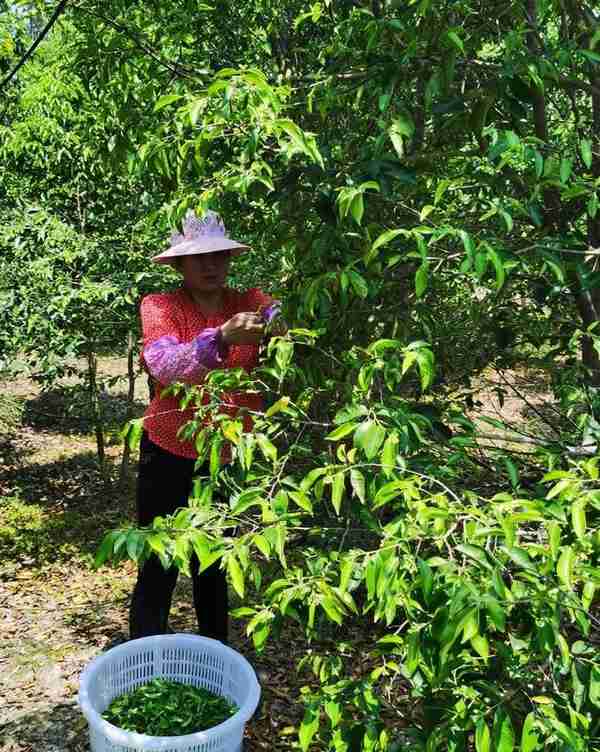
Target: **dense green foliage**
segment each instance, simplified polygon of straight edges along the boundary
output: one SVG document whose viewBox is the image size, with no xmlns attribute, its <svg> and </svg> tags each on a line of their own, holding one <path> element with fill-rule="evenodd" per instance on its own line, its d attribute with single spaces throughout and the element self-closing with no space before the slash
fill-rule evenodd
<svg viewBox="0 0 600 752">
<path fill-rule="evenodd" d="M 251 240 L 255 249 L 233 273 L 237 285 L 259 280 L 284 299 L 290 334 L 272 339 L 252 383 L 241 373 L 213 373 L 206 383 L 216 430 L 202 431 L 202 410 L 190 430 L 211 466 L 211 477 L 199 480 L 191 507 L 149 529 L 110 532 L 99 555 L 142 559 L 152 551 L 185 570 L 194 550 L 204 567 L 221 558 L 242 603 L 237 611 L 259 651 L 269 638 L 288 640 L 288 624 L 306 639 L 306 711 L 298 736 L 301 749 L 362 750 L 583 751 L 600 747 L 599 611 L 598 354 L 600 219 L 600 23 L 593 5 L 569 0 L 521 0 L 498 5 L 473 1 L 270 3 L 133 2 L 82 2 L 62 19 L 46 49 L 54 78 L 31 63 L 10 90 L 0 126 L 0 150 L 9 165 L 1 177 L 11 222 L 3 232 L 3 269 L 19 293 L 20 317 L 5 303 L 1 341 L 7 352 L 34 352 L 33 339 L 44 336 L 61 363 L 80 325 L 106 289 L 105 305 L 125 327 L 106 328 L 117 349 L 134 321 L 134 297 L 162 283 L 147 261 L 165 229 L 191 206 L 219 208 L 235 235 Z M 551 395 L 531 426 L 474 414 L 478 376 L 488 367 L 540 374 Z M 242 435 L 239 421 L 218 415 L 222 392 L 252 386 L 266 394 L 268 407 L 250 435 Z M 44 247 L 38 269 L 24 266 L 20 237 L 39 237 L 39 217 L 57 233 L 56 257 L 67 254 L 73 231 L 79 237 L 73 257 L 86 284 L 77 289 L 70 271 Z M 27 304 L 39 312 L 44 276 L 74 302 L 50 324 L 34 326 Z M 218 449 L 224 440 L 235 445 L 233 465 L 220 469 Z M 482 442 L 489 425 L 508 439 L 505 451 Z M 228 507 L 210 502 L 217 484 L 227 490 Z M 39 96 L 46 86 L 67 86 L 70 96 Z M 93 221 L 84 229 L 77 202 L 83 196 Z M 62 56 L 51 52 L 60 34 L 69 41 Z M 48 119 L 47 130 L 37 127 L 36 100 Z M 234 539 L 220 533 L 232 524 L 239 528 Z M 16 334 L 24 317 L 29 334 Z"/>
</svg>

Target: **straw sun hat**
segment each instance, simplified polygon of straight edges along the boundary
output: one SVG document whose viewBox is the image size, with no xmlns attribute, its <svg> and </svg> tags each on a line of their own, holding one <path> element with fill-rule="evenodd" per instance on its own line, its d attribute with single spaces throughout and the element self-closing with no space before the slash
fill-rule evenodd
<svg viewBox="0 0 600 752">
<path fill-rule="evenodd" d="M 224 224 L 218 214 L 210 210 L 206 212 L 202 218 L 198 218 L 193 211 L 189 209 L 183 223 L 183 234 L 177 233 L 172 234 L 169 248 L 152 259 L 155 263 L 169 264 L 173 265 L 177 258 L 189 255 L 203 254 L 226 250 L 231 250 L 233 254 L 237 255 L 250 247 L 229 237 Z"/>
</svg>

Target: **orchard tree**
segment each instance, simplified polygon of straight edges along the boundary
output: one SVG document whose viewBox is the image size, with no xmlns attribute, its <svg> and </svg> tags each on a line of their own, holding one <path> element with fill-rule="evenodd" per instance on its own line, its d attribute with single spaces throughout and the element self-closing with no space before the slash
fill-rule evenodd
<svg viewBox="0 0 600 752">
<path fill-rule="evenodd" d="M 95 106 L 63 52 L 72 28 L 57 28 L 38 53 L 22 70 L 9 93 L 0 128 L 0 152 L 4 167 L 0 180 L 2 228 L 0 235 L 2 282 L 0 315 L 2 320 L 2 368 L 13 372 L 16 365 L 27 368 L 47 389 L 66 374 L 79 376 L 89 399 L 101 468 L 104 474 L 104 420 L 100 395 L 105 386 L 97 372 L 97 356 L 104 353 L 127 352 L 130 363 L 127 376 L 131 413 L 138 334 L 137 309 L 140 295 L 157 285 L 159 276 L 149 263 L 149 257 L 164 233 L 164 226 L 151 215 L 161 195 L 153 196 L 128 175 L 126 166 L 100 158 L 111 135 L 110 124 L 98 118 Z M 20 15 L 5 14 L 15 22 L 5 27 L 20 29 Z"/>
<path fill-rule="evenodd" d="M 317 678 L 304 690 L 305 714 L 299 730 L 299 746 L 343 750 L 586 750 L 599 737 L 600 669 L 598 662 L 598 460 L 593 454 L 598 432 L 597 299 L 600 35 L 595 7 L 583 2 L 520 0 L 498 8 L 478 2 L 355 2 L 202 4 L 86 0 L 71 8 L 56 27 L 69 31 L 67 50 L 45 87 L 71 87 L 49 104 L 20 77 L 0 143 L 14 164 L 5 180 L 14 197 L 44 204 L 43 221 L 59 238 L 52 261 L 38 252 L 39 290 L 45 275 L 59 275 L 62 291 L 75 287 L 73 269 L 81 263 L 84 298 L 125 318 L 125 287 L 150 268 L 142 253 L 132 267 L 119 265 L 120 253 L 101 254 L 108 238 L 144 237 L 179 220 L 188 207 L 214 207 L 256 248 L 240 268 L 240 279 L 262 278 L 284 298 L 290 334 L 272 338 L 253 381 L 239 372 L 214 372 L 201 388 L 212 397 L 203 407 L 197 389 L 184 395 L 200 406 L 188 429 L 211 473 L 198 481 L 191 506 L 147 529 L 110 532 L 99 554 L 145 558 L 151 551 L 186 571 L 193 551 L 204 567 L 220 558 L 241 601 L 238 611 L 258 651 L 293 620 L 306 638 L 305 666 Z M 472 422 L 473 382 L 488 365 L 544 369 L 554 390 L 553 416 L 531 436 L 511 433 L 507 451 L 480 448 L 481 422 Z M 268 408 L 245 435 L 238 419 L 220 414 L 223 392 L 253 388 L 266 393 Z M 27 259 L 39 245 L 37 219 L 27 216 L 7 235 L 12 277 L 26 284 L 18 236 L 30 238 Z M 90 319 L 80 297 L 70 293 L 52 299 L 58 328 L 42 327 L 56 343 L 60 329 Z M 225 440 L 233 445 L 233 464 L 220 468 L 220 449 Z M 54 178 L 43 170 L 49 153 L 57 166 Z M 210 502 L 218 486 L 230 503 Z M 64 259 L 74 232 L 73 263 Z M 143 428 L 139 420 L 129 426 L 132 438 Z M 532 450 L 519 453 L 519 438 Z"/>
<path fill-rule="evenodd" d="M 511 2 L 494 14 L 485 3 L 422 1 L 408 4 L 332 2 L 294 9 L 294 18 L 281 29 L 282 7 L 242 4 L 247 44 L 226 22 L 225 9 L 145 7 L 143 32 L 137 8 L 111 3 L 113 24 L 83 26 L 86 60 L 108 60 L 108 50 L 117 49 L 110 66 L 88 65 L 91 86 L 121 102 L 131 60 L 142 60 L 144 75 L 170 84 L 157 86 L 152 122 L 144 121 L 144 146 L 135 153 L 132 169 L 163 182 L 174 220 L 189 206 L 217 206 L 253 233 L 260 252 L 281 255 L 279 282 L 292 328 L 286 337 L 272 339 L 263 368 L 250 384 L 243 374 L 214 372 L 203 388 L 214 396 L 188 428 L 211 472 L 198 483 L 192 506 L 148 529 L 110 532 L 99 555 L 158 556 L 186 570 L 192 550 L 204 566 L 221 559 L 243 604 L 238 611 L 259 650 L 293 620 L 306 635 L 306 660 L 317 680 L 302 695 L 307 707 L 299 732 L 300 746 L 342 750 L 589 749 L 598 735 L 600 669 L 596 658 L 598 558 L 597 458 L 582 459 L 578 443 L 597 439 L 596 269 L 598 125 L 597 110 L 598 29 L 594 8 L 566 2 Z M 534 451 L 478 451 L 479 430 L 467 412 L 470 382 L 489 364 L 545 368 L 557 393 L 552 432 L 530 437 Z M 242 435 L 239 421 L 218 413 L 222 392 L 241 388 L 266 389 L 270 405 L 251 435 Z M 224 441 L 234 444 L 234 463 L 222 470 L 217 459 Z M 219 485 L 230 503 L 209 503 Z M 211 56 L 212 49 L 231 49 L 227 62 Z M 204 411 L 212 413 L 215 430 L 203 429 Z M 222 536 L 231 525 L 240 531 L 236 539 Z M 84 15 L 100 14 L 90 3 Z"/>
</svg>

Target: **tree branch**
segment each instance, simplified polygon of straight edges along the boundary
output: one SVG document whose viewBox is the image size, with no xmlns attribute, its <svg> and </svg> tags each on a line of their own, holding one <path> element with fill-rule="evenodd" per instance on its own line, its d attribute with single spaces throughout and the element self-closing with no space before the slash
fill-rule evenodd
<svg viewBox="0 0 600 752">
<path fill-rule="evenodd" d="M 33 54 L 39 45 L 48 34 L 60 16 L 66 8 L 69 0 L 60 0 L 52 15 L 44 28 L 36 39 L 13 69 L 9 73 L 0 83 L 0 92 L 7 86 L 16 75 L 21 68 Z"/>
<path fill-rule="evenodd" d="M 136 47 L 154 60 L 160 65 L 174 75 L 181 78 L 193 78 L 200 75 L 205 75 L 209 71 L 196 71 L 161 57 L 158 52 L 151 47 L 136 34 L 125 26 L 97 11 L 89 10 L 81 6 L 76 6 L 80 11 L 101 20 L 116 31 L 123 35 L 133 42 Z"/>
</svg>

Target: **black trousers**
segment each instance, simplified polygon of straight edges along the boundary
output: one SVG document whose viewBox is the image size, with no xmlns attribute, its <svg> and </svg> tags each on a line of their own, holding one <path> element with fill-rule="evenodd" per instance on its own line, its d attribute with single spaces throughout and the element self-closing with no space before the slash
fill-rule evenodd
<svg viewBox="0 0 600 752">
<path fill-rule="evenodd" d="M 144 432 L 141 439 L 139 469 L 137 484 L 137 519 L 140 526 L 150 525 L 155 517 L 172 514 L 176 509 L 187 506 L 194 474 L 194 460 L 177 456 L 155 445 Z M 157 555 L 153 554 L 138 570 L 137 581 L 133 591 L 130 608 L 130 638 L 166 633 L 173 592 L 179 572 L 174 566 L 166 571 Z M 194 605 L 198 622 L 199 634 L 227 642 L 228 622 L 228 601 L 226 576 L 217 562 L 199 574 L 197 557 L 193 555 L 191 563 Z"/>
</svg>

